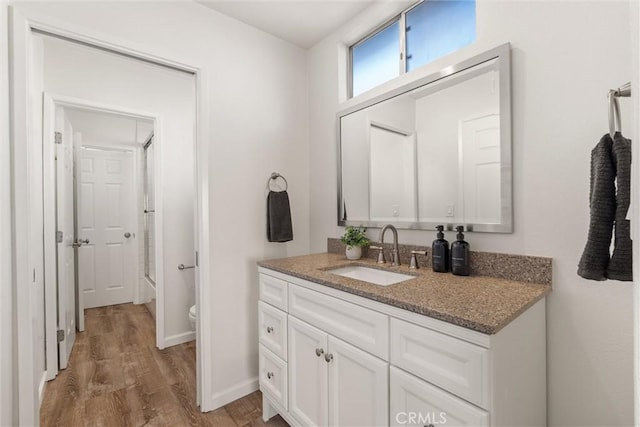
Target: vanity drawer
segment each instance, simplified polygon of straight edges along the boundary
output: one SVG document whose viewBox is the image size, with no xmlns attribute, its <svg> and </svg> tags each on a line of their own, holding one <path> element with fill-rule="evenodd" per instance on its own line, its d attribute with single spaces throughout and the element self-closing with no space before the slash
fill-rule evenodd
<svg viewBox="0 0 640 427">
<path fill-rule="evenodd" d="M 263 345 L 259 345 L 259 382 L 261 391 L 266 393 L 286 410 L 288 409 L 287 386 L 287 364 L 285 362 L 270 351 Z"/>
<path fill-rule="evenodd" d="M 286 313 L 260 301 L 258 309 L 259 319 L 259 342 L 265 346 L 283 360 L 287 361 L 287 317 Z"/>
<path fill-rule="evenodd" d="M 390 370 L 390 386 L 389 390 L 390 396 L 389 407 L 390 413 L 389 426 L 427 425 L 464 426 L 480 427 L 489 425 L 489 414 L 482 410 L 412 375 L 392 366 Z"/>
<path fill-rule="evenodd" d="M 429 329 L 396 319 L 391 319 L 391 363 L 417 376 L 485 409 L 489 409 L 489 357 L 487 349 L 472 344 Z"/>
<path fill-rule="evenodd" d="M 289 313 L 334 336 L 342 339 L 384 360 L 389 360 L 389 342 L 388 338 L 389 324 L 389 319 L 387 315 L 296 285 L 289 283 Z"/>
<path fill-rule="evenodd" d="M 261 273 L 259 276 L 260 300 L 264 301 L 286 312 L 288 307 L 287 300 L 287 282 L 283 280 Z"/>
</svg>

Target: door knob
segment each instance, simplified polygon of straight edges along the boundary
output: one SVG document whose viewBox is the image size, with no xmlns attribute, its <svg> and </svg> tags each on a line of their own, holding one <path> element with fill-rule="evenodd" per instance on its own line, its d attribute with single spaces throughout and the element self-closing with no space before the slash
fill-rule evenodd
<svg viewBox="0 0 640 427">
<path fill-rule="evenodd" d="M 124 237 L 128 239 L 129 238 L 131 237 L 131 233 L 129 232 L 125 232 L 124 235 Z"/>
<path fill-rule="evenodd" d="M 72 243 L 72 246 L 76 248 L 80 247 L 84 244 L 88 244 L 90 243 L 89 239 L 83 239 L 85 240 L 79 239 L 76 240 L 76 241 Z"/>
</svg>

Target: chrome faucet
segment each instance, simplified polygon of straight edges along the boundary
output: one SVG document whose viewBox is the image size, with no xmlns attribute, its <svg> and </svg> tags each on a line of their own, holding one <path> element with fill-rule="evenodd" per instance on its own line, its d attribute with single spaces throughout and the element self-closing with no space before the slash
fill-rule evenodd
<svg viewBox="0 0 640 427">
<path fill-rule="evenodd" d="M 391 229 L 393 236 L 393 240 L 394 247 L 392 251 L 392 261 L 391 265 L 396 266 L 400 265 L 399 254 L 398 239 L 398 235 L 397 230 L 392 224 L 387 224 L 382 228 L 380 233 L 379 242 L 381 247 L 380 252 L 378 259 L 378 263 L 385 263 L 383 250 L 384 244 L 384 236 L 387 229 Z"/>
</svg>

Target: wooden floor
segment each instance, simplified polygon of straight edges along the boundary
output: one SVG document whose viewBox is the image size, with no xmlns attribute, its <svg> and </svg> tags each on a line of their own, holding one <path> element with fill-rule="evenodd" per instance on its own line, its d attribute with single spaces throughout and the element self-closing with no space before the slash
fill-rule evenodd
<svg viewBox="0 0 640 427">
<path fill-rule="evenodd" d="M 195 341 L 159 351 L 155 345 L 155 323 L 144 305 L 125 304 L 85 310 L 85 332 L 77 334 L 76 340 L 68 368 L 60 372 L 57 378 L 47 384 L 40 414 L 41 426 L 81 426 L 254 426 L 288 426 L 278 415 L 266 424 L 261 419 L 261 395 L 259 391 L 233 402 L 218 410 L 202 414 L 196 406 Z"/>
</svg>

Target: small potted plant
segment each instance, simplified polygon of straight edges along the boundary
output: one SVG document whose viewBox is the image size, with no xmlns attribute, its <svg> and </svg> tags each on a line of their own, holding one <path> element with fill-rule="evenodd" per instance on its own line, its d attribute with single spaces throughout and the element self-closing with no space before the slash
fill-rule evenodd
<svg viewBox="0 0 640 427">
<path fill-rule="evenodd" d="M 361 226 L 356 227 L 352 226 L 347 226 L 344 234 L 340 239 L 346 246 L 346 257 L 350 260 L 356 260 L 361 258 L 362 254 L 362 247 L 370 244 L 369 239 L 365 236 L 366 228 Z"/>
</svg>

